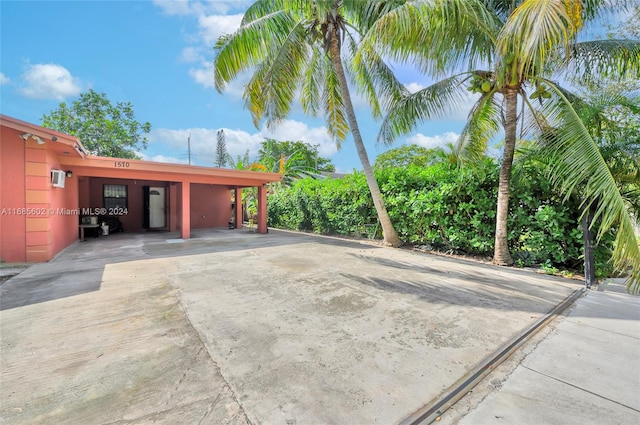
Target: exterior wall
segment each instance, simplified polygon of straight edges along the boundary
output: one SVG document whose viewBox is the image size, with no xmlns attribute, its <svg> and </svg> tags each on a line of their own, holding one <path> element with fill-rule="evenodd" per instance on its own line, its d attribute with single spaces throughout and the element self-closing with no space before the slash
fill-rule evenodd
<svg viewBox="0 0 640 425">
<path fill-rule="evenodd" d="M 141 180 L 119 179 L 93 177 L 89 179 L 89 200 L 81 199 L 80 204 L 92 209 L 100 208 L 104 208 L 103 191 L 103 185 L 107 184 L 122 185 L 127 185 L 127 215 L 119 216 L 122 225 L 125 232 L 139 232 L 144 231 L 144 215 L 143 186 L 167 187 L 168 183 L 163 181 Z M 169 203 L 171 197 L 167 197 L 167 223 L 170 223 L 170 216 L 175 215 L 175 206 Z"/>
<path fill-rule="evenodd" d="M 78 178 L 74 175 L 65 179 L 65 188 L 52 187 L 50 173 L 51 169 L 61 169 L 67 172 L 66 168 L 61 166 L 57 155 L 50 151 L 45 151 L 47 154 L 48 171 L 45 178 L 49 189 L 49 206 L 50 210 L 49 219 L 49 232 L 48 236 L 49 244 L 49 249 L 48 258 L 45 260 L 38 258 L 38 250 L 29 246 L 29 231 L 27 234 L 27 257 L 32 250 L 32 258 L 28 261 L 45 261 L 51 259 L 54 255 L 73 243 L 78 239 L 79 206 L 78 187 Z"/>
<path fill-rule="evenodd" d="M 202 228 L 227 227 L 230 220 L 232 212 L 231 205 L 231 193 L 229 189 L 224 187 L 206 184 L 191 184 L 191 216 L 191 228 Z"/>
<path fill-rule="evenodd" d="M 1 182 L 0 199 L 5 213 L 0 216 L 0 259 L 9 262 L 37 262 L 48 261 L 58 252 L 67 247 L 77 239 L 78 228 L 77 224 L 78 196 L 77 181 L 72 178 L 66 179 L 64 188 L 54 188 L 51 183 L 51 169 L 61 169 L 56 153 L 48 151 L 46 145 L 40 145 L 30 139 L 25 142 L 19 138 L 21 132 L 2 126 L 0 159 L 1 171 Z"/>
<path fill-rule="evenodd" d="M 81 209 L 90 209 L 92 205 L 91 206 L 90 183 L 91 178 L 83 176 L 78 176 L 78 185 L 79 207 Z"/>
<path fill-rule="evenodd" d="M 0 259 L 9 262 L 26 262 L 26 215 L 17 213 L 17 209 L 26 208 L 25 191 L 25 145 L 19 138 L 19 133 L 3 125 L 0 129 L 0 211 L 0 227 Z"/>
<path fill-rule="evenodd" d="M 51 218 L 53 214 L 51 210 L 51 192 L 50 171 L 52 167 L 47 163 L 48 157 L 46 147 L 29 140 L 25 143 L 25 187 L 26 207 L 36 209 L 40 214 L 26 216 L 26 261 L 31 262 L 46 261 L 52 257 L 52 252 L 51 248 L 52 240 Z"/>
</svg>

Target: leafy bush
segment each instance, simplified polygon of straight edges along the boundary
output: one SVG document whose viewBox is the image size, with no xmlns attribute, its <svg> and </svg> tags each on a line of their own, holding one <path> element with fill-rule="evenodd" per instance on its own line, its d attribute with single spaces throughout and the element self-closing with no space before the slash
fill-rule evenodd
<svg viewBox="0 0 640 425">
<path fill-rule="evenodd" d="M 390 216 L 399 234 L 406 242 L 414 244 L 428 244 L 436 248 L 456 252 L 482 254 L 492 250 L 497 188 L 497 169 L 493 163 L 487 161 L 471 169 L 455 170 L 444 164 L 439 164 L 425 168 L 410 167 L 406 169 L 396 168 L 383 170 L 378 173 L 381 189 L 384 193 Z"/>
<path fill-rule="evenodd" d="M 414 166 L 387 168 L 375 171 L 391 219 L 397 232 L 405 242 L 416 245 L 429 245 L 435 249 L 449 252 L 491 256 L 493 252 L 499 166 L 491 160 L 487 159 L 471 167 L 455 169 L 443 163 L 425 167 Z M 579 269 L 583 268 L 582 231 L 580 226 L 579 201 L 574 199 L 563 200 L 552 188 L 539 165 L 532 163 L 515 163 L 511 189 L 508 241 L 513 258 L 519 266 L 543 265 L 548 269 Z M 377 222 L 376 214 L 363 173 L 356 172 L 341 179 L 314 180 L 303 179 L 296 182 L 289 188 L 269 195 L 268 220 L 270 226 L 326 234 L 363 236 L 367 227 Z M 611 256 L 612 234 L 606 234 L 596 250 L 596 268 L 601 275 L 611 272 L 611 265 L 607 262 Z"/>
<path fill-rule="evenodd" d="M 364 175 L 360 173 L 345 176 L 343 179 L 327 179 L 323 180 L 301 179 L 288 188 L 269 195 L 268 208 L 268 221 L 270 226 L 274 227 L 328 234 L 347 235 L 353 234 L 366 223 L 375 222 L 376 214 L 368 190 Z"/>
</svg>

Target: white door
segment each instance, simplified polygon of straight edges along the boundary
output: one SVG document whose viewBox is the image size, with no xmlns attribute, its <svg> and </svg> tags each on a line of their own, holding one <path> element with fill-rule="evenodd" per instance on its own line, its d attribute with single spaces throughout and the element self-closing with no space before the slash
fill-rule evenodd
<svg viewBox="0 0 640 425">
<path fill-rule="evenodd" d="M 149 228 L 162 228 L 166 226 L 165 205 L 165 187 L 149 187 Z"/>
</svg>

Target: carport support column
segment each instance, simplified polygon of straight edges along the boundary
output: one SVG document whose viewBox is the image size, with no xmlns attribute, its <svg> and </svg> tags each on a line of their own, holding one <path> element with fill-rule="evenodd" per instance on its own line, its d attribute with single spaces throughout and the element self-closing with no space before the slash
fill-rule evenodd
<svg viewBox="0 0 640 425">
<path fill-rule="evenodd" d="M 243 213 L 242 190 L 242 188 L 235 188 L 235 203 L 236 207 L 235 214 L 235 228 L 243 228 L 243 220 L 244 218 Z"/>
<path fill-rule="evenodd" d="M 186 239 L 190 238 L 190 182 L 184 180 L 181 185 L 182 185 L 181 195 L 181 238 Z"/>
<path fill-rule="evenodd" d="M 267 191 L 266 189 L 266 185 L 258 186 L 258 214 L 257 233 L 267 233 L 267 200 L 266 195 Z"/>
</svg>

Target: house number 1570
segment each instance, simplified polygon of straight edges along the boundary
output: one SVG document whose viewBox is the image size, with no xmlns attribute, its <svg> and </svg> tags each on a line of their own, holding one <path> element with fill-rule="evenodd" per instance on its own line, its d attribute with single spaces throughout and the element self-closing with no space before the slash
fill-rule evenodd
<svg viewBox="0 0 640 425">
<path fill-rule="evenodd" d="M 129 162 L 121 161 L 115 161 L 114 163 L 116 168 L 126 168 L 130 167 L 130 163 Z"/>
</svg>

